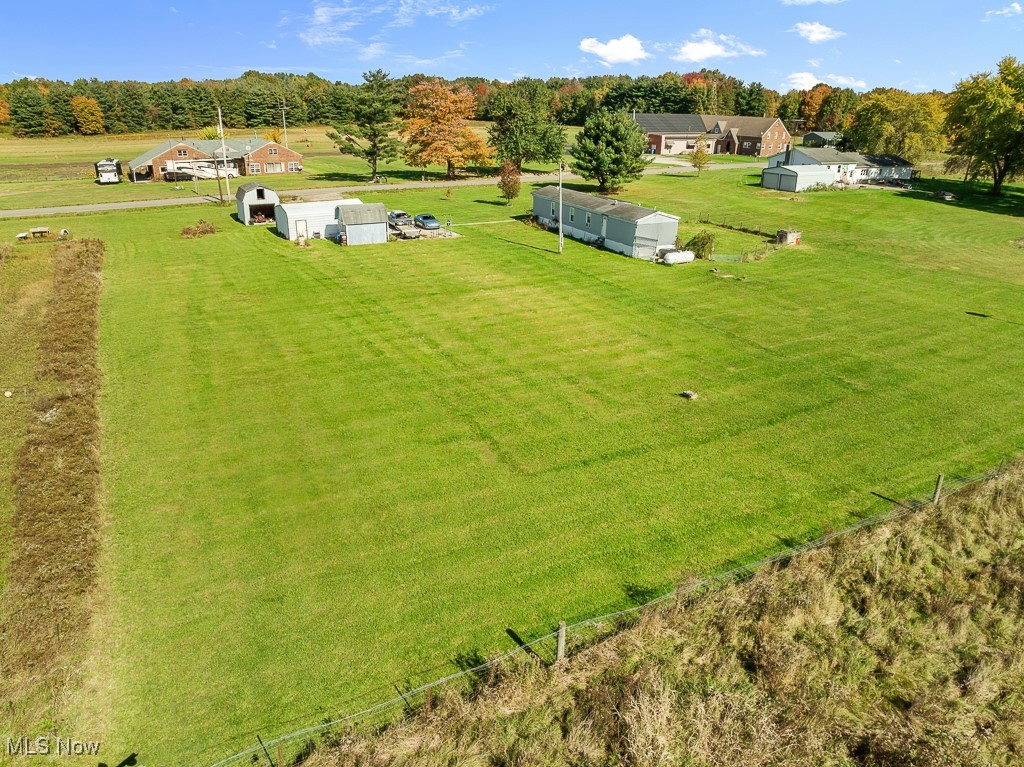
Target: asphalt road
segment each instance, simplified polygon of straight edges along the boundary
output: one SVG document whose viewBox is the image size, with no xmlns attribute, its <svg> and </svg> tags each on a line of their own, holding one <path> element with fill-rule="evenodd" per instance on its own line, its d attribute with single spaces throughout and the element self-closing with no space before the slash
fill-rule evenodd
<svg viewBox="0 0 1024 767">
<path fill-rule="evenodd" d="M 217 197 L 198 196 L 193 198 L 177 198 L 61 206 L 25 209 L 0 210 L 0 218 L 27 218 L 47 216 L 175 206 L 208 204 L 217 202 Z M 441 180 L 374 185 L 369 184 L 281 190 L 282 194 L 301 197 L 307 200 L 322 200 L 335 198 L 340 193 L 383 191 L 436 187 L 475 186 L 492 186 L 496 184 L 496 177 L 487 177 L 449 181 Z M 680 160 L 658 160 L 644 174 L 660 174 L 693 170 L 690 164 Z M 526 174 L 521 177 L 524 183 L 534 183 L 544 181 L 558 181 L 557 173 L 545 174 Z M 751 163 L 742 165 L 734 164 L 712 164 L 707 170 L 737 168 L 763 168 L 765 164 Z M 577 181 L 580 177 L 567 172 L 562 179 Z"/>
</svg>

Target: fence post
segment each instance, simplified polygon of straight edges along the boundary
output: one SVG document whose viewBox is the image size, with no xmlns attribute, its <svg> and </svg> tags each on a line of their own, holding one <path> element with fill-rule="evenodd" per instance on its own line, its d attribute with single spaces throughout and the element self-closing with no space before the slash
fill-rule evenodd
<svg viewBox="0 0 1024 767">
<path fill-rule="evenodd" d="M 932 504 L 937 504 L 941 498 L 941 494 L 944 480 L 944 475 L 941 473 L 939 473 L 937 478 L 935 487 L 932 499 Z"/>
<path fill-rule="evenodd" d="M 557 634 L 556 657 L 556 662 L 562 661 L 565 657 L 566 641 L 566 625 L 565 621 L 559 621 Z"/>
</svg>

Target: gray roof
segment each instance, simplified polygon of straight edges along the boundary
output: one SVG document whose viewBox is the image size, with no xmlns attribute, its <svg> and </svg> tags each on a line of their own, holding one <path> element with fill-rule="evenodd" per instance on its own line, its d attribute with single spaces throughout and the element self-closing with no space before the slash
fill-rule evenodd
<svg viewBox="0 0 1024 767">
<path fill-rule="evenodd" d="M 713 135 L 725 135 L 732 131 L 739 135 L 751 136 L 755 135 L 760 136 L 776 123 L 777 118 L 771 117 L 683 114 L 662 114 L 636 113 L 635 121 L 648 133 L 692 134 L 697 135 L 712 132 L 717 124 L 721 127 L 720 132 Z"/>
<path fill-rule="evenodd" d="M 722 134 L 735 130 L 739 135 L 750 136 L 761 136 L 779 120 L 774 117 L 740 116 L 706 115 L 701 115 L 709 132 L 718 124 L 722 124 Z"/>
<path fill-rule="evenodd" d="M 343 205 L 337 207 L 338 216 L 341 223 L 346 226 L 368 224 L 378 224 L 387 222 L 387 212 L 384 203 L 369 203 L 367 204 Z"/>
<path fill-rule="evenodd" d="M 236 191 L 236 200 L 240 200 L 249 192 L 261 187 L 275 193 L 276 197 L 276 192 L 260 182 L 251 181 L 253 182 L 247 182 L 239 185 Z"/>
<path fill-rule="evenodd" d="M 896 155 L 888 155 L 860 154 L 861 160 L 859 164 L 870 167 L 908 167 L 913 165 L 911 163 Z"/>
<path fill-rule="evenodd" d="M 707 127 L 700 115 L 690 114 L 659 114 L 637 113 L 634 119 L 646 133 L 701 134 L 707 132 Z"/>
<path fill-rule="evenodd" d="M 244 139 L 225 139 L 223 143 L 227 151 L 226 155 L 222 153 L 222 143 L 220 139 L 204 140 L 179 140 L 171 139 L 146 152 L 132 160 L 129 164 L 132 169 L 148 165 L 154 158 L 170 149 L 180 145 L 189 146 L 207 155 L 217 158 L 238 159 L 272 142 L 261 138 L 246 138 Z"/>
<path fill-rule="evenodd" d="M 860 163 L 862 159 L 861 155 L 855 152 L 842 152 L 834 148 L 825 147 L 821 148 L 794 147 L 792 151 L 800 153 L 819 163 L 828 164 L 839 164 Z"/>
<path fill-rule="evenodd" d="M 821 138 L 825 140 L 833 140 L 842 135 L 838 132 L 832 131 L 812 131 L 805 134 L 805 139 L 807 135 L 808 136 L 816 136 Z"/>
<path fill-rule="evenodd" d="M 637 221 L 653 214 L 659 213 L 677 220 L 680 217 L 660 211 L 607 197 L 585 193 L 563 188 L 562 194 L 563 204 L 567 204 L 614 218 L 631 221 Z M 532 192 L 533 195 L 552 200 L 558 200 L 558 186 L 550 185 Z"/>
</svg>

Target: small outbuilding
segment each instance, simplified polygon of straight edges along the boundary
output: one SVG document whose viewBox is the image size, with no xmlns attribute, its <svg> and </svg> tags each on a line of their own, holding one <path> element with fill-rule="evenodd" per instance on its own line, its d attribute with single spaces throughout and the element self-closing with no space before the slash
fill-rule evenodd
<svg viewBox="0 0 1024 767">
<path fill-rule="evenodd" d="M 388 226 L 387 211 L 384 203 L 372 203 L 368 204 L 358 204 L 338 205 L 336 209 L 336 215 L 339 225 L 342 242 L 348 245 L 354 245 L 386 243 L 388 239 Z"/>
<path fill-rule="evenodd" d="M 832 169 L 820 166 L 810 165 L 779 165 L 773 167 L 765 168 L 762 172 L 761 186 L 768 189 L 792 192 L 799 192 L 811 187 L 822 185 L 830 186 L 836 183 L 835 173 Z"/>
<path fill-rule="evenodd" d="M 834 147 L 842 140 L 842 134 L 837 132 L 825 131 L 814 131 L 803 135 L 803 147 L 815 148 Z"/>
<path fill-rule="evenodd" d="M 320 201 L 295 203 L 279 203 L 275 205 L 274 212 L 277 233 L 283 237 L 292 241 L 322 238 L 327 239 L 337 239 L 340 229 L 337 211 L 339 206 L 362 204 L 360 200 L 354 198 L 346 200 Z"/>
<path fill-rule="evenodd" d="M 562 227 L 564 235 L 578 240 L 599 245 L 618 253 L 647 260 L 653 260 L 661 249 L 674 246 L 678 232 L 679 217 L 671 214 L 616 199 L 571 190 L 562 189 Z M 544 226 L 557 228 L 559 217 L 559 187 L 550 185 L 533 192 L 533 216 Z"/>
<path fill-rule="evenodd" d="M 247 182 L 239 186 L 236 192 L 237 214 L 239 221 L 247 226 L 256 223 L 267 223 L 275 220 L 275 208 L 280 202 L 279 195 L 273 190 L 258 182 Z"/>
</svg>

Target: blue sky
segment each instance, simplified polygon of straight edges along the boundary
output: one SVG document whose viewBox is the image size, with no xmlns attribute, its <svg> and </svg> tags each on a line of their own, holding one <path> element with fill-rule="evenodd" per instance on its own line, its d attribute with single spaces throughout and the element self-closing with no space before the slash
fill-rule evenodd
<svg viewBox="0 0 1024 767">
<path fill-rule="evenodd" d="M 0 32 L 0 82 L 22 77 L 164 80 L 234 77 L 247 70 L 313 72 L 331 80 L 358 82 L 362 71 L 381 67 L 395 75 L 417 72 L 444 76 L 475 75 L 506 80 L 526 75 L 542 78 L 603 73 L 653 74 L 710 67 L 781 90 L 822 81 L 863 90 L 882 85 L 918 90 L 949 89 L 970 73 L 993 69 L 1002 55 L 1024 56 L 1024 0 L 767 0 L 701 4 L 653 3 L 604 2 L 536 2 L 532 0 L 392 0 L 376 3 L 363 0 L 251 0 L 227 3 L 216 0 L 144 0 L 98 3 L 41 0 L 40 4 L 10 3 Z"/>
</svg>

